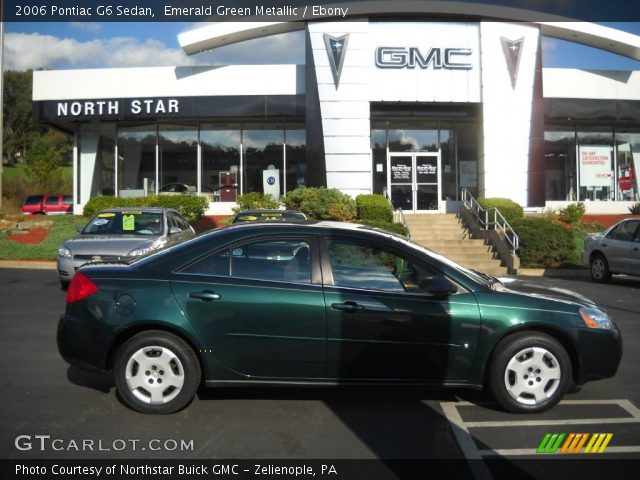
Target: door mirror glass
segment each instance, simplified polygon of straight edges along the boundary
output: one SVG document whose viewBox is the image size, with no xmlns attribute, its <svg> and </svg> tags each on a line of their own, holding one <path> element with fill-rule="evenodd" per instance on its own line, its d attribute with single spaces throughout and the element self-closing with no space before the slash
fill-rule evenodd
<svg viewBox="0 0 640 480">
<path fill-rule="evenodd" d="M 451 295 L 457 292 L 457 287 L 446 278 L 440 275 L 436 275 L 430 280 L 428 288 L 428 292 L 436 296 L 442 296 Z"/>
</svg>

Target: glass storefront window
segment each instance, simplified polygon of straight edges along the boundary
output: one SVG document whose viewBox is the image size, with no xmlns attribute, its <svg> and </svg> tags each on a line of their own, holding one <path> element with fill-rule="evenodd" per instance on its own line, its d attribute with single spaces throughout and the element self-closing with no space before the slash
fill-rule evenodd
<svg viewBox="0 0 640 480">
<path fill-rule="evenodd" d="M 137 197 L 149 195 L 155 193 L 156 165 L 156 150 L 157 128 L 155 124 L 132 127 L 121 127 L 118 131 L 118 195 L 122 197 Z"/>
<path fill-rule="evenodd" d="M 479 153 L 478 142 L 479 144 L 478 125 L 476 122 L 465 123 L 458 122 L 456 126 L 457 143 L 456 141 L 459 180 L 458 185 L 458 195 L 462 188 L 466 188 L 473 196 L 478 197 L 478 175 L 479 169 L 478 165 Z"/>
<path fill-rule="evenodd" d="M 371 140 L 372 158 L 373 162 L 372 179 L 373 193 L 382 195 L 387 185 L 387 146 L 386 127 L 384 122 L 378 122 L 375 125 L 372 121 Z"/>
<path fill-rule="evenodd" d="M 177 192 L 181 193 L 188 192 L 193 193 L 197 192 L 197 167 L 198 131 L 196 126 L 176 125 L 159 125 L 159 154 L 158 163 L 160 183 L 160 192 Z"/>
<path fill-rule="evenodd" d="M 577 126 L 579 177 L 579 200 L 598 200 L 602 201 L 615 199 L 614 183 L 615 185 L 613 150 L 613 134 L 611 129 Z"/>
<path fill-rule="evenodd" d="M 545 158 L 545 200 L 550 201 L 576 201 L 576 186 L 575 133 L 573 129 L 560 126 L 547 126 L 544 134 Z"/>
<path fill-rule="evenodd" d="M 240 193 L 239 189 L 240 173 L 240 159 L 241 130 L 225 124 L 202 124 L 200 133 L 202 164 L 202 180 L 201 191 L 210 197 L 211 201 L 234 202 Z"/>
<path fill-rule="evenodd" d="M 615 136 L 616 149 L 617 169 L 616 179 L 617 183 L 617 200 L 630 201 L 636 201 L 640 200 L 640 193 L 638 175 L 640 172 L 640 129 L 635 131 L 616 131 Z"/>
<path fill-rule="evenodd" d="M 442 183 L 441 194 L 441 200 L 457 200 L 458 196 L 457 191 L 457 169 L 455 151 L 454 127 L 452 123 L 441 122 L 439 133 L 439 147 L 441 151 L 441 166 L 442 170 L 441 179 Z"/>
<path fill-rule="evenodd" d="M 285 134 L 286 148 L 286 182 L 284 193 L 306 185 L 306 131 L 303 124 L 288 124 Z"/>
<path fill-rule="evenodd" d="M 388 132 L 389 152 L 419 152 L 423 151 L 434 152 L 438 150 L 438 127 L 437 122 L 431 122 L 427 123 L 423 122 L 416 122 L 406 123 L 394 122 Z"/>
<path fill-rule="evenodd" d="M 284 142 L 284 130 L 282 126 L 267 124 L 246 124 L 243 129 L 243 147 L 244 151 L 243 188 L 243 193 L 256 192 L 270 194 L 277 199 L 283 194 L 284 178 L 283 146 Z"/>
</svg>

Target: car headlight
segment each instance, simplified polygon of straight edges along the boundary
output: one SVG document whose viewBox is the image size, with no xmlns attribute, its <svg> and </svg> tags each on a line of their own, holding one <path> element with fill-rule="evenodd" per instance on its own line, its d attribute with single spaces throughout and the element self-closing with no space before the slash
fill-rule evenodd
<svg viewBox="0 0 640 480">
<path fill-rule="evenodd" d="M 136 249 L 130 252 L 128 256 L 141 256 L 146 255 L 152 251 L 160 249 L 166 245 L 167 241 L 163 239 L 156 239 L 152 244 L 147 247 Z"/>
<path fill-rule="evenodd" d="M 65 247 L 62 247 L 58 249 L 58 256 L 67 258 L 71 258 L 72 256 L 72 255 L 69 249 Z"/>
<path fill-rule="evenodd" d="M 613 329 L 613 323 L 609 315 L 599 310 L 588 308 L 581 308 L 579 311 L 582 318 L 585 324 L 588 328 L 597 329 Z"/>
</svg>

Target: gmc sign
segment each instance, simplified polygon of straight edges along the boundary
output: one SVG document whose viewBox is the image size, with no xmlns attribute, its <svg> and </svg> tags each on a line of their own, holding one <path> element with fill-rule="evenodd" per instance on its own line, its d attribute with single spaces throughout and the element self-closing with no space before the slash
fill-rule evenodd
<svg viewBox="0 0 640 480">
<path fill-rule="evenodd" d="M 403 69 L 401 68 L 413 69 L 417 67 L 423 69 L 427 69 L 430 65 L 435 69 L 443 69 L 468 70 L 472 69 L 471 63 L 464 63 L 464 57 L 469 57 L 472 53 L 471 48 L 440 48 L 434 47 L 430 48 L 423 53 L 416 47 L 377 47 L 375 53 L 376 66 L 379 68 L 390 69 Z"/>
</svg>

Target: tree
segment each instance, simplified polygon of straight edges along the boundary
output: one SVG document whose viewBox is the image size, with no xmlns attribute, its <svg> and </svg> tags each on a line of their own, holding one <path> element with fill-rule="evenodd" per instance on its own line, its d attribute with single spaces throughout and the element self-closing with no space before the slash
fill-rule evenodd
<svg viewBox="0 0 640 480">
<path fill-rule="evenodd" d="M 68 136 L 56 131 L 50 130 L 46 132 L 38 135 L 34 140 L 27 156 L 27 161 L 28 167 L 35 180 L 39 191 L 43 193 L 56 193 L 61 189 L 63 184 L 61 164 L 62 160 L 69 152 L 71 147 Z"/>
<path fill-rule="evenodd" d="M 4 154 L 10 163 L 14 163 L 19 153 L 23 159 L 27 157 L 29 148 L 36 137 L 44 132 L 45 128 L 34 121 L 33 114 L 32 91 L 32 71 L 13 71 L 9 70 L 4 72 L 3 89 L 3 114 L 4 120 L 3 143 Z"/>
</svg>

